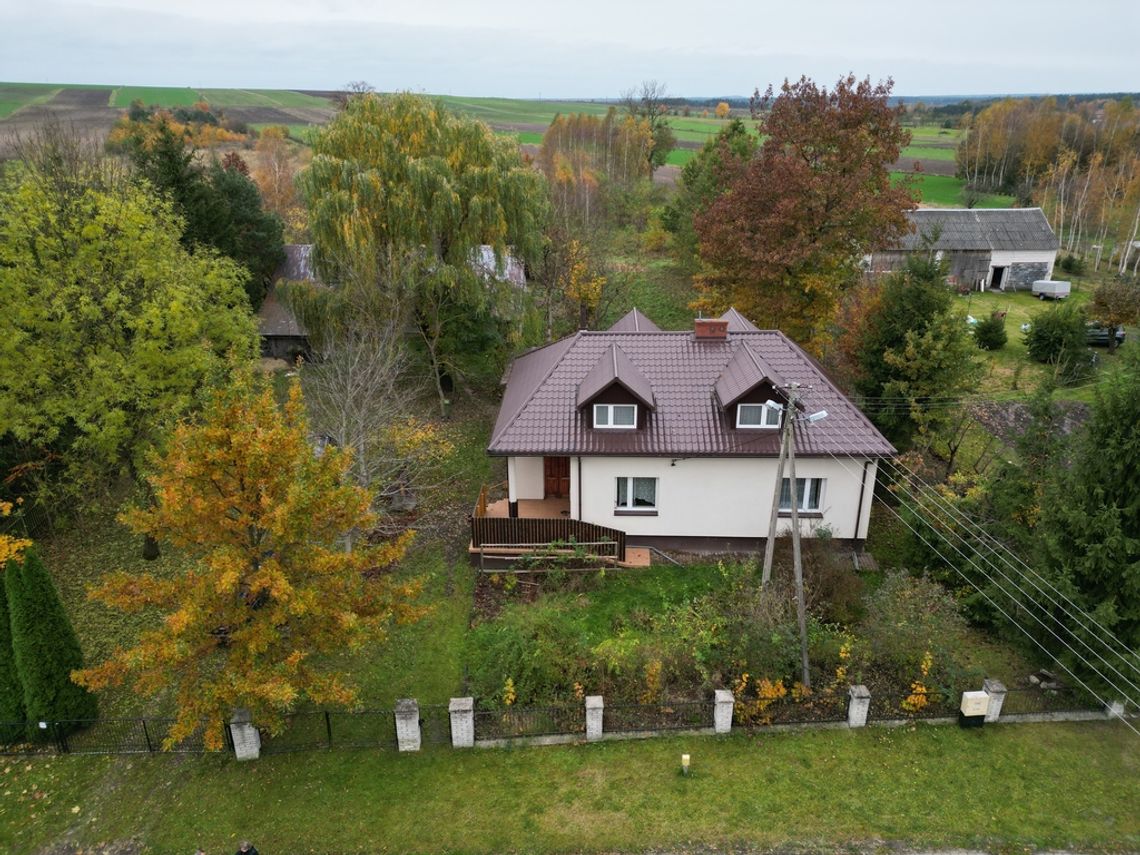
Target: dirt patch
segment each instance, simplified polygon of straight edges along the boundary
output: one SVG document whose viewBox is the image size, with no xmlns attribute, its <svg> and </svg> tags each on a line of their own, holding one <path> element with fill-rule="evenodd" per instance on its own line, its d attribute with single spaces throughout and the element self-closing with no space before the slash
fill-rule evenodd
<svg viewBox="0 0 1140 855">
<path fill-rule="evenodd" d="M 920 172 L 924 174 L 954 177 L 956 173 L 956 163 L 952 161 L 903 157 L 889 167 L 889 171 L 910 172 Z M 921 169 L 916 169 L 916 164 L 920 165 Z"/>
<path fill-rule="evenodd" d="M 284 108 L 257 106 L 253 107 L 233 107 L 224 109 L 225 115 L 231 119 L 251 124 L 273 124 L 284 125 L 304 123 L 309 124 L 323 124 L 331 120 L 335 113 L 334 109 L 306 108 Z"/>
<path fill-rule="evenodd" d="M 681 167 L 670 165 L 664 165 L 655 170 L 653 176 L 653 183 L 660 186 L 671 187 L 675 186 L 678 182 L 681 171 Z"/>
<path fill-rule="evenodd" d="M 492 620 L 499 615 L 508 603 L 518 602 L 531 603 L 537 600 L 542 591 L 541 575 L 477 573 L 474 591 L 474 607 L 472 617 L 472 625 Z"/>
<path fill-rule="evenodd" d="M 974 405 L 971 409 L 973 415 L 986 429 L 1004 443 L 1011 445 L 1030 428 L 1032 422 L 1028 405 L 1020 402 L 987 402 Z M 1066 437 L 1078 430 L 1088 419 L 1090 410 L 1087 404 L 1076 402 L 1066 402 L 1058 404 L 1062 414 L 1058 424 L 1058 428 Z"/>
</svg>

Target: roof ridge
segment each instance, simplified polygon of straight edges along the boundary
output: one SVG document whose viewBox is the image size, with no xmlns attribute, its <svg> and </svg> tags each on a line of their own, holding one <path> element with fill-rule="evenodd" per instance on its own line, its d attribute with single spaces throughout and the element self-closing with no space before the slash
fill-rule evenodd
<svg viewBox="0 0 1140 855">
<path fill-rule="evenodd" d="M 535 393 L 541 388 L 573 348 L 573 344 L 580 336 L 583 331 L 578 331 L 574 336 L 565 338 L 551 344 L 567 343 L 562 353 L 538 382 L 528 396 L 511 415 L 509 419 L 504 421 L 502 429 L 492 434 L 489 440 L 489 444 L 493 444 L 516 420 L 523 410 L 533 401 Z M 534 352 L 543 348 L 536 348 Z"/>
</svg>

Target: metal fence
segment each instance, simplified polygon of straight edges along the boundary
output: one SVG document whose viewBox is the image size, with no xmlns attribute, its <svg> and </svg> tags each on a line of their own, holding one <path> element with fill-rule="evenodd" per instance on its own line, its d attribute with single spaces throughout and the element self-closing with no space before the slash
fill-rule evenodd
<svg viewBox="0 0 1140 855">
<path fill-rule="evenodd" d="M 1099 712 L 1104 710 L 1102 704 L 1091 696 L 1072 688 L 1044 689 L 1036 687 L 1008 689 L 1002 707 L 1002 715 L 1023 714 L 1034 714 L 1068 712 Z"/>
<path fill-rule="evenodd" d="M 161 718 L 121 718 L 44 722 L 44 728 L 33 722 L 0 722 L 0 755 L 59 754 L 135 754 L 154 753 L 164 750 L 163 745 L 175 723 L 175 719 Z M 205 753 L 211 750 L 206 747 L 203 728 L 170 748 L 172 753 Z M 224 731 L 225 741 L 223 751 L 232 749 L 230 733 L 227 727 Z"/>
<path fill-rule="evenodd" d="M 733 717 L 733 727 L 759 728 L 774 725 L 819 723 L 824 722 L 846 722 L 848 701 L 845 695 L 833 694 L 825 695 L 821 694 L 798 701 L 783 699 L 766 704 L 746 699 L 734 704 Z"/>
<path fill-rule="evenodd" d="M 961 691 L 941 691 L 937 690 L 898 692 L 872 691 L 867 721 L 909 719 L 917 720 L 957 716 L 961 695 Z"/>
<path fill-rule="evenodd" d="M 500 709 L 476 709 L 474 713 L 475 739 L 482 740 L 569 734 L 585 735 L 585 710 L 582 702 L 572 706 L 532 707 L 508 707 Z"/>
<path fill-rule="evenodd" d="M 606 704 L 603 709 L 603 732 L 636 732 L 709 728 L 714 726 L 714 701 L 698 701 L 654 704 Z"/>
<path fill-rule="evenodd" d="M 284 727 L 276 733 L 260 729 L 262 754 L 271 754 L 335 748 L 371 748 L 396 749 L 395 714 L 390 710 L 365 710 L 352 712 L 334 711 L 312 711 L 295 713 L 286 717 Z"/>
</svg>

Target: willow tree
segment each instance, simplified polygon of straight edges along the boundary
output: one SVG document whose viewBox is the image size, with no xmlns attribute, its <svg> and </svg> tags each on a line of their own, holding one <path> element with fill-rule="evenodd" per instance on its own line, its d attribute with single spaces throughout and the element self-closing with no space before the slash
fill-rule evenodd
<svg viewBox="0 0 1140 855">
<path fill-rule="evenodd" d="M 484 245 L 493 247 L 497 264 L 502 266 L 509 251 L 524 260 L 536 257 L 547 203 L 541 177 L 522 162 L 515 142 L 495 136 L 485 124 L 449 113 L 439 102 L 409 94 L 383 96 L 368 92 L 350 99 L 345 108 L 314 140 L 312 163 L 298 179 L 309 210 L 318 268 L 326 281 L 339 283 L 335 298 L 345 306 L 369 305 L 384 323 L 407 323 L 424 342 L 442 411 L 446 410 L 445 376 L 461 373 L 464 353 L 471 351 L 472 325 L 493 326 L 503 320 L 512 299 L 509 285 L 474 263 Z"/>
</svg>

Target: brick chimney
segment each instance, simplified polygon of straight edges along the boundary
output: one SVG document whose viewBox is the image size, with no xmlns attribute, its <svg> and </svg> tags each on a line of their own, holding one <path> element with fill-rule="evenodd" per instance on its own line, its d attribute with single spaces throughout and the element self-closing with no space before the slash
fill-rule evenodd
<svg viewBox="0 0 1140 855">
<path fill-rule="evenodd" d="M 694 335 L 696 340 L 722 341 L 727 338 L 728 325 L 728 321 L 717 319 L 696 318 L 694 322 Z"/>
</svg>

